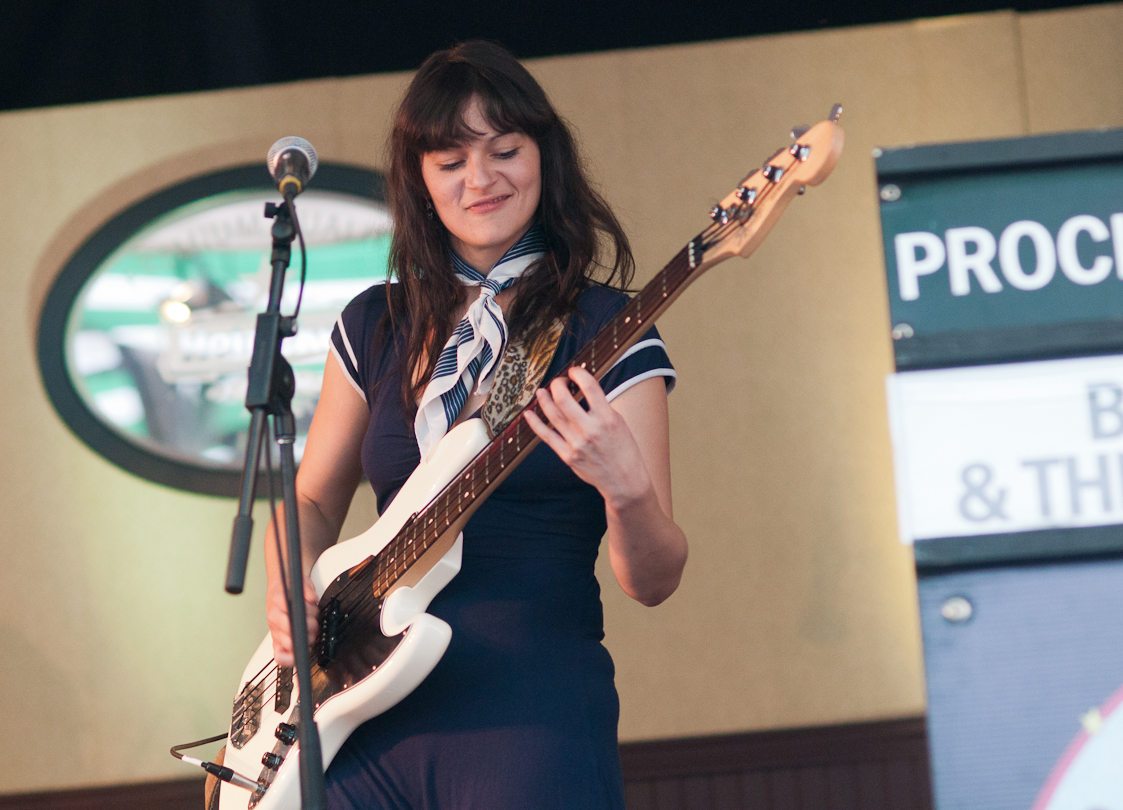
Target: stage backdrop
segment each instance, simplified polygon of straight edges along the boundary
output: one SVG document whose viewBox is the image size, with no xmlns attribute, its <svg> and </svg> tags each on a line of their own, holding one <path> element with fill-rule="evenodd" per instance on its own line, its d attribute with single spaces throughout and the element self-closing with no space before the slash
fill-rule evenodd
<svg viewBox="0 0 1123 810">
<path fill-rule="evenodd" d="M 530 66 L 577 129 L 593 171 L 634 239 L 643 281 L 705 223 L 705 210 L 785 141 L 791 125 L 815 122 L 838 100 L 846 106 L 847 153 L 829 182 L 798 200 L 753 260 L 723 264 L 686 294 L 661 325 L 681 377 L 671 401 L 676 516 L 693 542 L 681 590 L 653 611 L 626 599 L 603 568 L 608 644 L 617 662 L 624 740 L 814 725 L 914 715 L 925 710 L 911 554 L 897 542 L 883 380 L 892 363 L 871 149 L 878 146 L 1002 137 L 1123 124 L 1123 4 L 1026 15 L 1004 13 L 533 61 Z M 326 160 L 379 168 L 389 113 L 409 77 L 398 74 L 10 113 L 0 116 L 0 139 L 10 153 L 0 217 L 6 291 L 0 302 L 0 411 L 8 422 L 0 435 L 0 706 L 6 731 L 0 746 L 0 792 L 15 792 L 193 775 L 166 755 L 168 745 L 222 730 L 245 657 L 263 634 L 259 527 L 248 594 L 234 599 L 221 591 L 233 501 L 178 492 L 139 479 L 105 462 L 68 432 L 45 397 L 33 356 L 38 313 L 55 274 L 82 240 L 124 206 L 188 177 L 259 159 L 279 135 L 309 137 Z M 353 534 L 374 520 L 372 498 L 362 492 L 345 529 Z"/>
</svg>

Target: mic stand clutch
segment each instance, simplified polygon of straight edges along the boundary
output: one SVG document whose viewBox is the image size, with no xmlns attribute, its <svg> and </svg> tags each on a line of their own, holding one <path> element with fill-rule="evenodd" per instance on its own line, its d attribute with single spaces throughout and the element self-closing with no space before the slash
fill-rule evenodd
<svg viewBox="0 0 1123 810">
<path fill-rule="evenodd" d="M 226 590 L 237 595 L 243 588 L 253 524 L 252 513 L 258 464 L 265 433 L 266 415 L 273 415 L 275 438 L 280 450 L 288 572 L 290 625 L 299 694 L 299 754 L 302 809 L 321 810 L 326 807 L 320 739 L 313 715 L 315 705 L 311 684 L 309 645 L 301 642 L 306 638 L 306 613 L 303 592 L 303 572 L 295 487 L 295 462 L 293 448 L 295 425 L 291 407 L 295 386 L 293 369 L 280 353 L 281 340 L 296 333 L 295 318 L 279 313 L 285 274 L 289 264 L 292 241 L 296 234 L 291 199 L 286 194 L 286 201 L 279 205 L 266 203 L 265 216 L 273 218 L 272 273 L 268 308 L 258 316 L 245 405 L 252 412 L 239 512 L 235 519 L 227 575 Z"/>
</svg>

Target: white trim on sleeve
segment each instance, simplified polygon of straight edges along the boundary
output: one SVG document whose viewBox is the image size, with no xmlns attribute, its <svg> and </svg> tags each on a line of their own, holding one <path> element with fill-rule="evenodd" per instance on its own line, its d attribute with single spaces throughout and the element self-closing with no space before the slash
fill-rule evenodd
<svg viewBox="0 0 1123 810">
<path fill-rule="evenodd" d="M 626 359 L 644 349 L 652 347 L 661 347 L 666 353 L 666 345 L 661 339 L 653 338 L 639 341 L 627 350 L 609 369 L 606 374 Z"/>
<path fill-rule="evenodd" d="M 346 379 L 363 400 L 366 403 L 366 397 L 365 393 L 351 375 L 344 360 L 340 354 L 335 344 L 331 340 L 330 345 L 331 353 L 336 359 Z"/>
<path fill-rule="evenodd" d="M 337 325 L 342 339 L 353 367 L 358 370 L 359 366 L 357 358 L 347 335 L 342 316 L 342 312 L 337 318 Z"/>
<path fill-rule="evenodd" d="M 606 399 L 610 402 L 635 385 L 648 379 L 659 377 L 670 378 L 671 382 L 667 387 L 668 391 L 672 390 L 677 379 L 677 374 L 674 369 L 668 368 L 661 368 L 647 371 L 639 374 L 624 381 L 610 391 L 606 393 Z"/>
</svg>

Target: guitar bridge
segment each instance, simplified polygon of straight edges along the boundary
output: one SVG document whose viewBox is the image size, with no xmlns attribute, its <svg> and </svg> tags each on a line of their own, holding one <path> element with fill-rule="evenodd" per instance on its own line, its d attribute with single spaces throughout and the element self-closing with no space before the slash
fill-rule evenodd
<svg viewBox="0 0 1123 810">
<path fill-rule="evenodd" d="M 246 684 L 235 700 L 233 708 L 230 736 L 230 742 L 236 749 L 240 749 L 256 734 L 260 727 L 262 705 L 263 685 L 259 683 L 255 685 L 251 682 Z"/>
</svg>

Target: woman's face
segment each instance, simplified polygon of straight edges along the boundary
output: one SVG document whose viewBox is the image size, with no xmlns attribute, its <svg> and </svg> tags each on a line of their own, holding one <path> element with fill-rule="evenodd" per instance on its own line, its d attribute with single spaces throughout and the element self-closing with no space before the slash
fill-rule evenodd
<svg viewBox="0 0 1123 810">
<path fill-rule="evenodd" d="M 529 228 L 536 212 L 541 192 L 540 152 L 535 141 L 521 132 L 496 132 L 483 117 L 478 98 L 472 98 L 465 111 L 464 121 L 469 129 L 478 134 L 466 144 L 449 149 L 424 153 L 421 162 L 422 175 L 437 215 L 448 230 L 452 246 L 463 259 L 478 270 L 487 272 Z"/>
</svg>

